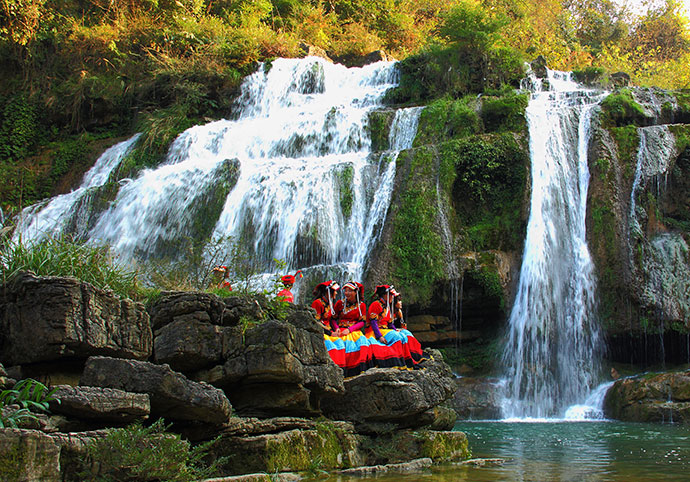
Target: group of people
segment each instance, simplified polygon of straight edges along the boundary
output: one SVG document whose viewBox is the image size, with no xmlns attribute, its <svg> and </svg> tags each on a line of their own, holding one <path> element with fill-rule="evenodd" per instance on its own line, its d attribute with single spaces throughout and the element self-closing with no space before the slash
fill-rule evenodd
<svg viewBox="0 0 690 482">
<path fill-rule="evenodd" d="M 390 285 L 378 285 L 373 294 L 373 300 L 368 307 L 364 301 L 364 287 L 360 282 L 350 281 L 342 285 L 342 297 L 340 285 L 332 279 L 317 285 L 313 291 L 314 300 L 310 306 L 316 311 L 316 318 L 323 325 L 325 345 L 332 360 L 343 369 L 346 377 L 354 376 L 369 368 L 380 367 L 413 368 L 423 360 L 423 353 L 420 343 L 407 328 L 403 317 L 401 295 Z M 295 281 L 295 276 L 287 275 L 281 278 L 286 288 L 276 296 L 285 301 L 294 302 L 290 290 Z"/>
<path fill-rule="evenodd" d="M 317 319 L 323 326 L 325 344 L 330 357 L 343 370 L 346 377 L 354 376 L 369 368 L 378 367 L 415 368 L 423 359 L 423 352 L 420 343 L 408 329 L 403 317 L 401 296 L 392 285 L 377 285 L 369 305 L 365 303 L 364 288 L 361 283 L 353 281 L 346 282 L 341 288 L 336 281 L 330 280 L 319 284 L 313 290 L 314 299 L 310 306 L 315 310 Z M 296 281 L 303 274 L 299 271 L 293 275 L 286 275 L 281 278 L 284 288 L 275 295 L 278 300 L 294 303 L 294 297 L 291 290 Z M 228 270 L 226 266 L 219 266 L 213 270 L 224 275 L 217 288 L 232 290 L 228 278 Z"/>
</svg>

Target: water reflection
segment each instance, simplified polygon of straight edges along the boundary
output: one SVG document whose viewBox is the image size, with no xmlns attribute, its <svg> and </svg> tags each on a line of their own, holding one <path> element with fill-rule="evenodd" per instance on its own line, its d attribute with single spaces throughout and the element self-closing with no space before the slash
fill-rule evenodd
<svg viewBox="0 0 690 482">
<path fill-rule="evenodd" d="M 462 481 L 484 482 L 500 480 L 513 481 L 578 482 L 629 481 L 633 482 L 690 481 L 690 426 L 642 424 L 612 422 L 543 422 L 539 423 L 493 422 L 461 422 L 456 425 L 456 430 L 464 431 L 468 437 L 473 456 L 479 458 L 499 458 L 504 460 L 503 465 L 478 467 L 445 464 L 420 473 L 385 475 L 361 478 L 333 476 L 324 480 L 331 482 L 375 481 L 379 482 L 406 481 L 432 481 L 439 482 Z"/>
</svg>

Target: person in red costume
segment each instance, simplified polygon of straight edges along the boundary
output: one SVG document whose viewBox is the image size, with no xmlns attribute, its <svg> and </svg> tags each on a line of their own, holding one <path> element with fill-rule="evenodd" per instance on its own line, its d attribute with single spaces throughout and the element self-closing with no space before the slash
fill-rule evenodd
<svg viewBox="0 0 690 482">
<path fill-rule="evenodd" d="M 344 300 L 339 300 L 335 303 L 332 323 L 333 334 L 324 336 L 327 350 L 332 360 L 343 369 L 345 378 L 358 375 L 363 371 L 374 366 L 370 345 L 367 339 L 360 330 L 365 326 L 367 312 L 365 303 L 361 301 L 363 297 L 363 284 L 356 282 L 350 281 L 343 285 Z"/>
<path fill-rule="evenodd" d="M 218 273 L 222 275 L 221 279 L 217 286 L 218 289 L 224 289 L 228 291 L 232 291 L 232 287 L 229 278 L 230 273 L 229 272 L 229 268 L 223 265 L 214 267 L 213 272 Z"/>
<path fill-rule="evenodd" d="M 394 300 L 398 294 L 392 285 L 378 285 L 373 296 L 377 299 L 369 306 L 368 317 L 368 324 L 365 333 L 372 346 L 372 351 L 377 367 L 390 367 L 413 368 L 424 359 L 420 343 L 407 329 L 397 329 L 394 324 Z M 390 348 L 384 351 L 383 347 Z"/>
<path fill-rule="evenodd" d="M 326 334 L 330 335 L 335 328 L 332 325 L 334 311 L 333 310 L 336 295 L 340 287 L 335 281 L 330 280 L 319 284 L 314 288 L 313 293 L 315 298 L 311 305 L 311 306 L 316 312 L 316 318 L 322 324 Z"/>
<path fill-rule="evenodd" d="M 277 293 L 276 298 L 280 301 L 294 303 L 294 297 L 291 290 L 295 282 L 298 275 L 302 277 L 301 271 L 297 271 L 294 276 L 292 275 L 286 275 L 281 278 L 281 282 L 282 282 L 285 288 Z"/>
</svg>

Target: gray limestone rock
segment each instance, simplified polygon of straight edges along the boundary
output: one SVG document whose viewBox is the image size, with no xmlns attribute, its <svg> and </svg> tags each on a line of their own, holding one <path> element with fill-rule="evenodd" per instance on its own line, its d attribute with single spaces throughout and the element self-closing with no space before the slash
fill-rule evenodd
<svg viewBox="0 0 690 482">
<path fill-rule="evenodd" d="M 92 357 L 87 361 L 80 384 L 86 386 L 113 388 L 136 393 L 147 393 L 150 398 L 152 415 L 170 420 L 191 421 L 214 424 L 221 424 L 227 421 L 231 413 L 231 406 L 224 392 L 205 383 L 200 383 L 190 380 L 182 374 L 174 371 L 167 365 L 155 365 L 148 362 L 102 357 Z"/>
<path fill-rule="evenodd" d="M 118 389 L 84 386 L 74 387 L 67 385 L 59 385 L 53 397 L 61 403 L 50 402 L 50 412 L 62 414 L 80 419 L 93 419 L 102 422 L 127 423 L 147 418 L 150 412 L 150 403 L 149 396 L 144 393 L 130 393 Z"/>
<path fill-rule="evenodd" d="M 70 358 L 86 358 L 93 355 L 108 355 L 126 358 L 145 359 L 150 356 L 152 349 L 152 335 L 148 315 L 142 304 L 128 299 L 121 299 L 109 291 L 96 288 L 92 285 L 69 277 L 38 277 L 28 272 L 20 272 L 0 288 L 0 361 L 9 366 Z"/>
</svg>

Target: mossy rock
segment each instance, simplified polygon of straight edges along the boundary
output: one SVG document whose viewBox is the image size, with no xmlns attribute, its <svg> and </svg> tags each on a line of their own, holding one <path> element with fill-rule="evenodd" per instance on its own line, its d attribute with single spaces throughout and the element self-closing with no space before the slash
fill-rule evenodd
<svg viewBox="0 0 690 482">
<path fill-rule="evenodd" d="M 371 148 L 372 152 L 386 151 L 390 149 L 389 135 L 392 124 L 395 117 L 395 110 L 381 110 L 371 112 L 368 117 L 371 142 Z"/>
<path fill-rule="evenodd" d="M 221 438 L 212 449 L 217 456 L 230 456 L 229 461 L 220 468 L 226 474 L 239 474 L 256 472 L 309 471 L 348 468 L 362 465 L 364 460 L 359 448 L 360 437 L 328 422 L 317 423 L 316 429 L 301 430 L 296 429 L 278 433 L 245 437 L 235 437 Z"/>
<path fill-rule="evenodd" d="M 650 120 L 641 105 L 635 101 L 632 90 L 628 88 L 624 88 L 616 91 L 605 98 L 601 103 L 602 115 L 601 114 L 602 122 L 605 127 L 621 127 L 629 125 L 643 126 L 649 124 Z"/>
<path fill-rule="evenodd" d="M 589 66 L 582 69 L 573 71 L 573 75 L 576 81 L 587 86 L 603 88 L 609 83 L 609 78 L 606 69 L 599 67 Z"/>
<path fill-rule="evenodd" d="M 481 115 L 486 132 L 498 132 L 515 131 L 519 132 L 527 129 L 525 113 L 529 100 L 529 94 L 525 93 L 516 93 L 512 92 L 501 97 L 483 97 L 482 103 Z"/>
</svg>

